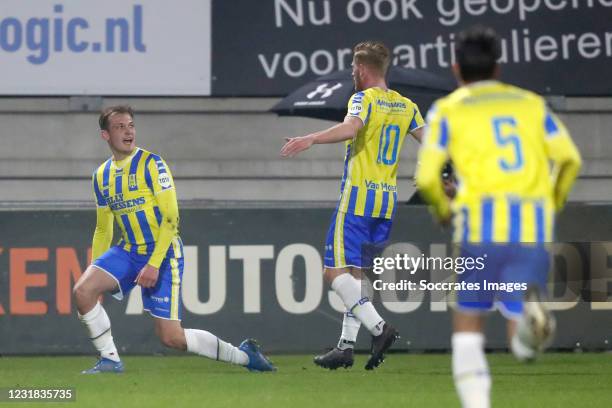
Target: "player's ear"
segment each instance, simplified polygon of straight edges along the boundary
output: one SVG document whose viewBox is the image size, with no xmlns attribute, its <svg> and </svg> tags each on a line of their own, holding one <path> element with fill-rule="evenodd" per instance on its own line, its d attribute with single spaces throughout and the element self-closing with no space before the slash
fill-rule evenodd
<svg viewBox="0 0 612 408">
<path fill-rule="evenodd" d="M 362 75 L 362 79 L 371 75 L 372 68 L 369 65 L 363 64 L 361 66 L 361 71 L 360 71 Z"/>
<path fill-rule="evenodd" d="M 110 136 L 107 130 L 101 130 L 100 133 L 101 138 L 106 141 L 109 141 L 110 137 Z"/>
</svg>

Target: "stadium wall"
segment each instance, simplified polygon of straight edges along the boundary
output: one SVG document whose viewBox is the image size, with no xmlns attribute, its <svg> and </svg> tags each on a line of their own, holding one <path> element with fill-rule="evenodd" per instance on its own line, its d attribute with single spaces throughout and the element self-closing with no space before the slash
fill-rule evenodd
<svg viewBox="0 0 612 408">
<path fill-rule="evenodd" d="M 186 247 L 182 294 L 184 327 L 205 328 L 234 343 L 247 336 L 257 337 L 267 350 L 274 352 L 302 352 L 319 350 L 334 343 L 340 331 L 343 307 L 339 299 L 323 282 L 321 273 L 323 244 L 332 208 L 284 208 L 271 206 L 265 209 L 241 208 L 222 205 L 215 207 L 183 210 L 181 234 Z M 95 211 L 65 209 L 61 211 L 0 211 L 0 346 L 0 354 L 78 354 L 94 352 L 77 318 L 70 289 L 88 264 L 90 240 L 95 221 Z M 554 246 L 555 261 L 549 289 L 558 320 L 558 333 L 553 348 L 610 349 L 612 334 L 612 270 L 608 261 L 612 255 L 611 205 L 572 205 L 562 213 L 557 230 L 559 243 Z M 444 291 L 393 292 L 394 298 L 385 297 L 379 309 L 386 319 L 398 327 L 402 337 L 396 349 L 414 351 L 449 349 L 450 317 Z M 165 351 L 156 339 L 150 319 L 143 315 L 140 291 L 136 290 L 123 303 L 107 297 L 104 304 L 112 320 L 114 338 L 122 353 L 152 353 Z M 392 237 L 393 248 L 400 248 L 412 256 L 448 256 L 448 234 L 433 224 L 426 208 L 419 206 L 401 206 L 398 211 Z M 488 326 L 487 346 L 493 349 L 505 348 L 504 321 L 496 313 Z M 431 282 L 440 282 L 439 270 L 419 272 L 418 277 Z M 357 346 L 363 350 L 369 346 L 369 335 L 363 329 Z"/>
<path fill-rule="evenodd" d="M 268 112 L 278 99 L 274 98 L 126 98 L 52 97 L 48 98 L 0 98 L 0 119 L 3 125 L 0 135 L 0 201 L 88 201 L 92 198 L 89 178 L 94 168 L 109 156 L 109 151 L 98 135 L 97 116 L 100 107 L 118 103 L 130 103 L 137 109 L 137 136 L 139 145 L 159 153 L 168 161 L 178 182 L 178 191 L 180 199 L 235 200 L 282 200 L 333 201 L 337 199 L 339 179 L 342 171 L 343 148 L 339 145 L 318 146 L 291 160 L 280 159 L 279 151 L 285 137 L 300 135 L 326 127 L 330 122 L 311 119 L 278 117 Z M 585 161 L 581 177 L 570 198 L 575 201 L 612 201 L 612 145 L 609 140 L 612 123 L 612 98 L 557 98 L 550 98 L 550 103 L 568 125 Z M 413 193 L 412 179 L 418 143 L 409 138 L 403 149 L 403 163 L 400 167 L 400 200 L 408 199 Z M 52 181 L 54 189 L 45 188 Z"/>
</svg>

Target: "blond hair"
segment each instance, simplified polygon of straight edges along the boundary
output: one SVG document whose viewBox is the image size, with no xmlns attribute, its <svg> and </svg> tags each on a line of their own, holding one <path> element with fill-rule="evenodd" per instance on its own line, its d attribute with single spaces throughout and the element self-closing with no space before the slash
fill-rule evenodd
<svg viewBox="0 0 612 408">
<path fill-rule="evenodd" d="M 373 68 L 381 74 L 381 76 L 385 76 L 391 61 L 390 51 L 382 42 L 376 41 L 365 41 L 356 45 L 353 50 L 355 63 L 359 64 L 363 64 Z"/>
</svg>

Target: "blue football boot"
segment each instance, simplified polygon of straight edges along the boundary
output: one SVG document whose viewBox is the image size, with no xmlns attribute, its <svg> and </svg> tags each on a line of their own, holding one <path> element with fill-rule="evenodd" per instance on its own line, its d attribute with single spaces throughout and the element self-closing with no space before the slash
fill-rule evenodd
<svg viewBox="0 0 612 408">
<path fill-rule="evenodd" d="M 87 374 L 110 373 L 124 373 L 124 366 L 122 361 L 116 362 L 112 360 L 105 358 L 101 357 L 94 366 L 90 369 L 82 371 L 82 374 Z"/>
<path fill-rule="evenodd" d="M 263 355 L 257 342 L 253 339 L 246 339 L 240 344 L 239 349 L 243 351 L 247 354 L 249 359 L 249 363 L 245 367 L 250 371 L 264 372 L 265 371 L 276 371 L 276 367 Z"/>
</svg>

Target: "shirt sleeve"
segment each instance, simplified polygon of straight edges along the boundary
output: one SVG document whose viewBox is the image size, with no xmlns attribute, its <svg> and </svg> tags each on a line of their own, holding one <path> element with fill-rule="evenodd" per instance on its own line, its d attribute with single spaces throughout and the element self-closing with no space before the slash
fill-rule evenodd
<svg viewBox="0 0 612 408">
<path fill-rule="evenodd" d="M 411 132 L 425 125 L 425 121 L 422 116 L 416 104 L 414 104 L 413 111 L 413 116 L 409 126 L 408 131 Z"/>
<path fill-rule="evenodd" d="M 347 116 L 352 116 L 357 117 L 366 125 L 369 119 L 371 112 L 372 108 L 370 99 L 368 95 L 364 92 L 358 92 L 353 94 L 349 101 L 347 111 Z"/>
<path fill-rule="evenodd" d="M 545 113 L 544 126 L 544 140 L 546 152 L 549 158 L 556 162 L 562 162 L 574 159 L 579 156 L 578 151 L 571 138 L 569 133 L 563 123 L 552 113 L 547 110 Z"/>
<path fill-rule="evenodd" d="M 106 207 L 107 203 L 101 191 L 97 178 L 97 171 L 93 172 L 92 180 L 94 195 L 94 197 L 97 207 Z"/>
<path fill-rule="evenodd" d="M 106 200 L 101 191 L 97 178 L 97 171 L 93 173 L 92 181 L 95 201 L 97 206 L 96 213 L 96 225 L 92 240 L 92 261 L 100 257 L 110 246 L 113 236 L 113 231 L 114 217 L 110 208 L 107 204 Z"/>
<path fill-rule="evenodd" d="M 178 235 L 179 217 L 178 205 L 175 190 L 169 189 L 157 196 L 158 205 L 162 218 L 162 222 L 160 226 L 159 232 L 153 252 L 148 262 L 152 266 L 159 268 L 170 246 L 173 239 Z"/>
<path fill-rule="evenodd" d="M 149 187 L 156 196 L 158 193 L 175 188 L 172 175 L 165 161 L 160 157 L 156 155 L 152 155 L 150 160 L 148 160 L 146 169 L 145 170 L 145 178 Z"/>
<path fill-rule="evenodd" d="M 151 178 L 146 178 L 149 185 L 156 197 L 157 202 L 162 218 L 159 231 L 154 250 L 148 262 L 149 265 L 159 268 L 164 258 L 173 239 L 178 235 L 179 217 L 178 203 L 172 175 L 165 161 L 158 156 L 154 156 L 147 165 L 147 171 Z"/>
<path fill-rule="evenodd" d="M 430 205 L 433 213 L 437 218 L 444 219 L 450 217 L 450 203 L 444 192 L 440 174 L 448 158 L 448 147 L 450 140 L 450 134 L 448 120 L 443 114 L 433 107 L 427 115 L 427 120 L 428 124 L 423 143 L 419 151 L 418 162 L 416 177 L 417 188 L 424 198 Z"/>
<path fill-rule="evenodd" d="M 561 121 L 552 113 L 547 110 L 545 112 L 543 127 L 544 133 L 544 143 L 547 156 L 553 161 L 553 167 L 552 174 L 554 189 L 554 197 L 555 207 L 557 211 L 561 210 L 578 175 L 582 164 L 582 160 L 579 151 L 573 142 L 569 133 Z"/>
<path fill-rule="evenodd" d="M 111 209 L 107 206 L 102 207 L 98 207 L 96 211 L 96 226 L 92 241 L 92 261 L 98 258 L 109 249 L 113 238 L 114 217 Z"/>
</svg>

